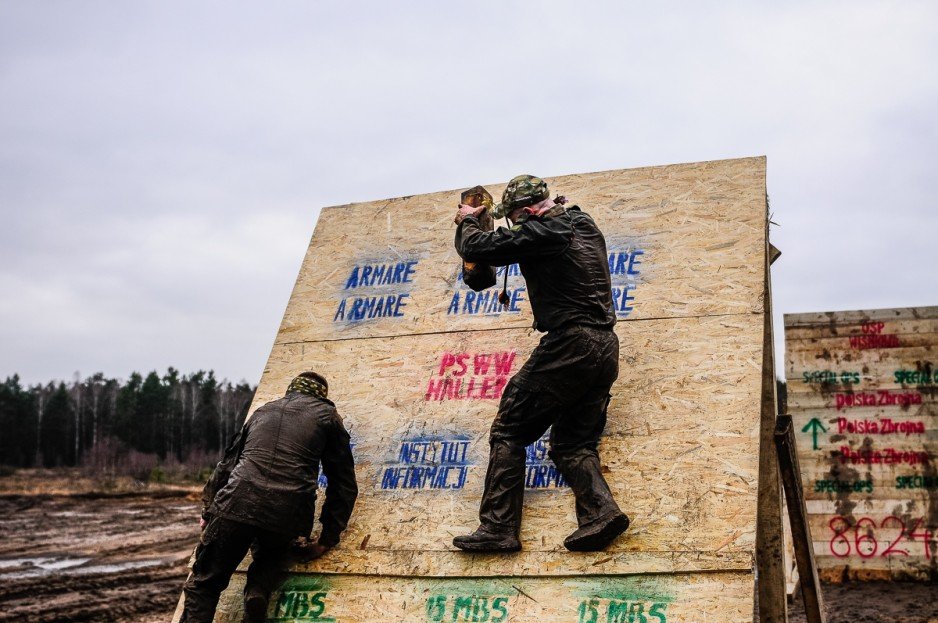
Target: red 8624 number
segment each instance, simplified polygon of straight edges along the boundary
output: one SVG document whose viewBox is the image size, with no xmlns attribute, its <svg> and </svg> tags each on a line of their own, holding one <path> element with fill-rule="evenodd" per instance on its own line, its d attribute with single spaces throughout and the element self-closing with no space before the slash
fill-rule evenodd
<svg viewBox="0 0 938 623">
<path fill-rule="evenodd" d="M 863 558 L 871 558 L 879 555 L 884 557 L 893 555 L 910 556 L 910 551 L 899 547 L 900 541 L 905 537 L 914 542 L 921 537 L 926 560 L 930 558 L 929 542 L 935 534 L 927 528 L 919 532 L 925 518 L 918 518 L 909 529 L 902 518 L 895 516 L 885 517 L 879 524 L 880 529 L 899 529 L 898 536 L 891 542 L 879 543 L 875 536 L 876 520 L 869 517 L 858 518 L 852 526 L 847 518 L 837 515 L 830 520 L 829 527 L 833 534 L 829 542 L 829 550 L 835 557 L 844 558 L 855 554 Z"/>
</svg>

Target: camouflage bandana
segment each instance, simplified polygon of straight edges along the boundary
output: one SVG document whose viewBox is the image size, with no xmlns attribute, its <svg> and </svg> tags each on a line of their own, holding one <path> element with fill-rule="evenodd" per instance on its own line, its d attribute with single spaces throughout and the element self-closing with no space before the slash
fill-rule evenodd
<svg viewBox="0 0 938 623">
<path fill-rule="evenodd" d="M 549 190 L 545 181 L 538 177 L 524 174 L 514 177 L 507 185 L 503 194 L 501 203 L 495 206 L 493 213 L 493 218 L 501 218 L 506 216 L 516 209 L 522 207 L 528 207 L 536 204 L 549 197 Z"/>
<path fill-rule="evenodd" d="M 327 386 L 313 379 L 301 376 L 298 376 L 291 381 L 286 393 L 297 392 L 323 399 L 327 398 L 328 391 Z"/>
</svg>

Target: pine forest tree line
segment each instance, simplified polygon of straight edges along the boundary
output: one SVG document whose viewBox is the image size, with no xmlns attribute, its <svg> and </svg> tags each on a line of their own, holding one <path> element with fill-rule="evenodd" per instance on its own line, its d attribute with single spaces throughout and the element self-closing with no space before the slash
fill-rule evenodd
<svg viewBox="0 0 938 623">
<path fill-rule="evenodd" d="M 209 466 L 215 461 L 227 442 L 243 424 L 256 388 L 246 383 L 234 384 L 216 379 L 212 371 L 181 375 L 172 367 L 162 377 L 154 371 L 144 376 L 135 372 L 125 381 L 106 377 L 100 372 L 82 380 L 77 376 L 71 383 L 57 382 L 24 387 L 17 376 L 8 377 L 0 386 L 0 464 L 12 467 L 50 467 L 81 466 L 96 472 L 144 472 L 159 465 Z"/>
</svg>

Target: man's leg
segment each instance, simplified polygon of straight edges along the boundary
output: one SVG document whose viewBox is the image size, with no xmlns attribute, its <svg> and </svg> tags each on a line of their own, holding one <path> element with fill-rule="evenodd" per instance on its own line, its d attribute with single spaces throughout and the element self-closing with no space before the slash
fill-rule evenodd
<svg viewBox="0 0 938 623">
<path fill-rule="evenodd" d="M 550 425 L 554 413 L 547 409 L 539 393 L 525 389 L 513 378 L 507 385 L 501 400 L 498 413 L 490 431 L 490 453 L 483 494 L 480 506 L 480 527 L 475 533 L 455 538 L 453 542 L 456 547 L 471 551 L 515 551 L 521 548 L 519 540 L 523 501 L 525 466 L 525 447 L 539 438 Z"/>
<path fill-rule="evenodd" d="M 552 428 L 550 456 L 575 495 L 577 520 L 579 528 L 564 541 L 566 548 L 575 551 L 593 551 L 603 549 L 628 527 L 629 520 L 620 510 L 602 473 L 598 452 L 598 443 L 606 422 L 606 413 L 609 399 L 608 388 L 604 386 L 590 389 L 570 410 L 559 418 Z"/>
<path fill-rule="evenodd" d="M 219 517 L 212 517 L 201 534 L 191 573 L 184 585 L 184 609 L 180 621 L 184 623 L 212 623 L 220 594 L 227 586 L 233 573 L 249 549 L 253 536 L 253 527 Z"/>
<path fill-rule="evenodd" d="M 287 560 L 292 537 L 268 531 L 259 531 L 252 547 L 252 562 L 248 569 L 244 592 L 245 602 L 244 623 L 262 623 L 266 621 L 269 600 L 272 592 L 280 583 L 284 575 L 282 569 Z"/>
</svg>

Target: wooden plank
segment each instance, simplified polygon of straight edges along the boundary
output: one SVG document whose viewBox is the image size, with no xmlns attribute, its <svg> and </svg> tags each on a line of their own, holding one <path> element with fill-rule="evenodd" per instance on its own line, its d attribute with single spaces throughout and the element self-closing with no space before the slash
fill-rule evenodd
<svg viewBox="0 0 938 623">
<path fill-rule="evenodd" d="M 869 497 L 840 496 L 836 499 L 808 501 L 815 550 L 822 573 L 828 579 L 837 579 L 838 574 L 854 579 L 934 579 L 937 570 L 935 554 L 938 547 L 934 526 L 938 521 L 938 507 L 934 503 L 934 494 L 906 492 L 904 496 L 893 499 L 873 499 Z"/>
<path fill-rule="evenodd" d="M 925 307 L 889 308 L 866 310 L 848 310 L 828 312 L 815 312 L 784 314 L 784 323 L 786 330 L 790 327 L 813 326 L 861 324 L 867 322 L 930 319 L 938 318 L 938 306 L 929 306 Z"/>
<path fill-rule="evenodd" d="M 779 462 L 780 478 L 784 487 L 787 509 L 798 571 L 798 575 L 801 579 L 801 591 L 807 622 L 812 623 L 824 623 L 825 617 L 823 603 L 811 541 L 813 530 L 809 527 L 805 501 L 801 486 L 801 477 L 795 447 L 795 440 L 790 416 L 780 414 L 775 431 L 775 441 Z"/>
<path fill-rule="evenodd" d="M 798 383 L 792 383 L 793 389 L 788 392 L 791 402 L 806 410 L 845 410 L 860 409 L 867 411 L 871 408 L 888 411 L 890 407 L 908 411 L 910 407 L 917 407 L 921 405 L 928 407 L 938 401 L 938 385 L 930 384 L 921 384 L 895 383 L 893 373 L 886 376 L 881 376 L 878 381 L 875 377 L 861 378 L 860 383 L 826 384 L 821 385 Z M 872 404 L 870 399 L 859 399 L 851 401 L 841 400 L 838 407 L 837 395 L 858 395 L 864 393 L 877 394 L 876 404 Z M 914 370 L 896 369 L 894 373 L 900 375 L 916 374 Z M 913 397 L 908 394 L 918 394 L 920 398 Z M 901 394 L 906 394 L 906 398 L 902 398 Z M 897 378 L 908 378 L 906 375 Z"/>
<path fill-rule="evenodd" d="M 549 185 L 591 214 L 606 234 L 620 319 L 633 319 L 761 312 L 765 210 L 764 158 L 714 162 L 649 169 L 625 170 L 550 178 Z M 459 190 L 323 209 L 277 337 L 279 343 L 505 327 L 530 327 L 532 319 L 521 276 L 510 272 L 509 287 L 515 297 L 510 311 L 502 313 L 492 302 L 497 287 L 479 296 L 464 289 L 457 274 L 460 263 L 453 247 L 453 221 Z M 496 196 L 502 192 L 503 183 L 486 186 Z M 377 300 L 383 301 L 379 309 L 366 305 Z"/>
<path fill-rule="evenodd" d="M 810 515 L 849 515 L 858 517 L 866 515 L 878 515 L 887 516 L 893 513 L 908 517 L 928 517 L 933 510 L 931 506 L 931 497 L 926 493 L 919 492 L 893 500 L 851 499 L 849 504 L 844 505 L 843 500 L 808 500 L 806 504 Z"/>
<path fill-rule="evenodd" d="M 813 487 L 806 495 L 808 499 L 827 500 L 834 499 L 840 491 L 840 487 L 849 490 L 857 500 L 894 500 L 898 497 L 913 494 L 917 491 L 928 494 L 921 484 L 926 482 L 931 484 L 930 490 L 935 491 L 934 479 L 920 473 L 914 474 L 883 476 L 878 477 L 871 474 L 863 474 L 855 478 L 845 478 L 841 475 L 822 472 L 814 473 L 808 472 L 805 477 L 806 485 Z M 902 482 L 902 487 L 897 486 L 897 480 Z"/>
<path fill-rule="evenodd" d="M 799 457 L 818 452 L 819 457 L 845 446 L 855 450 L 868 450 L 890 448 L 909 450 L 920 450 L 931 454 L 938 446 L 938 428 L 935 417 L 927 415 L 923 408 L 913 413 L 892 415 L 888 414 L 876 416 L 858 412 L 839 413 L 828 410 L 805 410 L 796 420 L 798 427 L 797 435 L 802 445 Z M 914 465 L 917 461 L 899 461 Z M 888 461 L 885 463 L 897 463 L 897 461 Z"/>
<path fill-rule="evenodd" d="M 837 423 L 843 418 L 852 423 L 867 421 L 880 422 L 885 424 L 887 419 L 893 424 L 915 422 L 920 422 L 926 432 L 933 429 L 938 410 L 934 401 L 927 401 L 919 405 L 910 405 L 905 407 L 897 405 L 885 406 L 855 406 L 838 410 L 836 406 L 806 407 L 798 411 L 797 421 L 805 423 L 814 418 L 835 427 L 833 434 L 848 434 L 852 432 L 849 427 L 845 428 Z M 878 431 L 864 431 L 870 434 L 905 436 L 919 434 L 920 427 L 905 427 L 906 430 L 895 430 L 895 426 L 889 425 Z"/>
<path fill-rule="evenodd" d="M 876 558 L 870 559 L 854 558 L 843 560 L 830 556 L 818 557 L 818 574 L 822 582 L 831 583 L 838 583 L 846 581 L 908 581 L 929 582 L 934 580 L 934 570 L 929 566 L 922 563 L 920 558 L 914 558 L 893 556 L 888 558 Z"/>
<path fill-rule="evenodd" d="M 792 340 L 788 348 L 792 363 L 797 364 L 814 357 L 814 363 L 822 360 L 831 364 L 864 362 L 878 363 L 884 360 L 888 361 L 901 359 L 914 361 L 916 357 L 934 358 L 935 354 L 934 346 L 938 333 L 909 333 L 907 334 L 887 334 L 839 337 L 820 337 L 813 340 Z"/>
<path fill-rule="evenodd" d="M 786 360 L 792 381 L 813 385 L 834 384 L 857 384 L 856 375 L 863 379 L 872 377 L 910 385 L 935 383 L 934 372 L 936 359 L 927 347 L 886 349 L 873 353 L 879 357 L 868 358 L 865 362 L 855 356 L 859 353 L 852 353 L 851 359 L 836 363 L 830 359 L 826 359 L 824 354 L 807 349 L 797 350 L 788 349 L 789 355 Z M 896 379 L 891 379 L 894 373 L 900 369 L 909 371 Z M 793 344 L 803 344 L 805 341 L 797 341 Z M 937 335 L 933 333 L 917 335 Z"/>
<path fill-rule="evenodd" d="M 836 337 L 860 337 L 870 335 L 884 334 L 888 335 L 895 334 L 903 335 L 933 333 L 938 332 L 938 317 L 932 318 L 888 320 L 840 324 L 830 323 L 818 325 L 803 324 L 789 327 L 786 333 L 786 341 L 795 342 L 802 340 L 808 341 L 819 338 Z"/>
<path fill-rule="evenodd" d="M 279 345 L 274 349 L 258 390 L 258 404 L 278 396 L 297 370 L 316 369 L 330 379 L 331 391 L 353 437 L 361 492 L 349 534 L 325 570 L 395 574 L 410 572 L 419 563 L 421 575 L 464 573 L 474 575 L 532 572 L 544 575 L 596 571 L 597 562 L 621 554 L 601 564 L 611 572 L 645 566 L 649 572 L 718 564 L 699 553 L 752 551 L 755 506 L 748 497 L 756 489 L 757 439 L 750 410 L 759 389 L 754 359 L 762 354 L 752 347 L 762 321 L 758 315 L 744 317 L 654 320 L 619 324 L 621 372 L 613 391 L 608 427 L 600 450 L 612 489 L 634 520 L 630 538 L 622 539 L 606 553 L 572 556 L 562 551 L 562 538 L 575 528 L 572 496 L 549 477 L 538 480 L 538 472 L 555 473 L 542 445 L 532 450 L 522 540 L 525 551 L 510 559 L 470 559 L 452 550 L 451 537 L 474 527 L 488 450 L 487 433 L 497 406 L 497 389 L 527 356 L 537 337 L 528 330 L 513 329 L 467 333 L 404 336 L 379 340 L 348 340 Z M 430 455 L 459 451 L 441 491 L 424 482 L 417 489 L 405 487 L 408 475 L 438 466 L 439 460 L 400 461 L 404 443 Z M 437 399 L 436 390 L 444 380 L 461 381 L 461 399 Z M 477 354 L 503 361 L 500 374 L 492 363 L 485 374 L 474 368 Z M 735 346 L 730 357 L 713 356 L 712 341 Z M 357 549 L 367 535 L 367 549 Z"/>
<path fill-rule="evenodd" d="M 825 395 L 836 392 L 854 391 L 913 389 L 932 395 L 938 392 L 938 360 L 921 359 L 911 362 L 884 361 L 855 367 L 844 366 L 842 370 L 829 366 L 818 366 L 812 369 L 803 369 L 798 371 L 796 376 L 789 377 L 787 381 L 788 387 L 787 391 L 790 399 L 797 400 L 804 394 L 818 394 Z"/>
<path fill-rule="evenodd" d="M 522 577 L 432 579 L 408 577 L 394 578 L 308 574 L 293 573 L 273 596 L 268 613 L 268 622 L 277 623 L 304 621 L 355 623 L 412 621 L 462 623 L 524 623 L 532 621 L 561 621 L 607 623 L 690 621 L 716 620 L 731 623 L 752 621 L 753 578 L 750 572 L 708 574 L 640 575 L 625 577 L 582 576 L 557 579 Z M 244 575 L 237 574 L 221 602 L 215 623 L 240 623 L 240 602 Z"/>
<path fill-rule="evenodd" d="M 756 551 L 758 602 L 758 620 L 762 623 L 787 623 L 787 615 L 782 518 L 782 491 L 779 476 L 779 461 L 774 437 L 778 410 L 776 387 L 770 269 L 772 248 L 767 239 L 764 266 L 765 271 L 763 329 L 758 496 Z"/>
<path fill-rule="evenodd" d="M 827 444 L 818 443 L 818 451 L 822 452 L 827 451 L 828 456 L 843 457 L 842 463 L 854 465 L 863 465 L 908 466 L 915 467 L 923 465 L 934 459 L 938 448 L 938 441 L 922 443 L 921 438 L 875 439 L 871 437 L 854 435 L 849 436 L 834 435 Z M 801 452 L 799 456 L 812 457 L 819 455 L 815 450 Z M 903 456 L 891 456 L 895 453 L 904 453 Z M 861 452 L 863 456 L 856 455 Z"/>
<path fill-rule="evenodd" d="M 818 462 L 802 467 L 802 472 L 805 483 L 806 496 L 810 499 L 826 500 L 845 493 L 851 494 L 851 499 L 862 500 L 877 500 L 912 499 L 917 496 L 924 498 L 938 491 L 938 478 L 925 466 L 914 467 L 902 466 L 879 467 L 872 469 L 862 466 L 855 466 L 834 461 L 833 464 Z"/>
<path fill-rule="evenodd" d="M 785 583 L 785 590 L 789 603 L 794 599 L 795 590 L 798 588 L 799 578 L 796 560 L 795 559 L 794 546 L 787 509 L 787 500 L 783 499 L 783 531 L 784 553 Z"/>
<path fill-rule="evenodd" d="M 327 342 L 279 345 L 274 349 L 261 380 L 253 408 L 280 396 L 294 374 L 308 368 L 320 369 L 330 380 L 331 393 L 345 416 L 354 419 L 359 412 L 368 413 L 370 422 L 411 418 L 430 409 L 457 413 L 480 414 L 481 420 L 474 425 L 486 432 L 499 398 L 500 378 L 515 373 L 538 341 L 538 335 L 528 330 L 512 330 L 430 335 L 339 343 Z M 761 352 L 748 341 L 758 334 L 759 316 L 745 316 L 737 318 L 707 318 L 686 320 L 656 320 L 617 326 L 621 354 L 619 379 L 613 388 L 612 413 L 622 413 L 622 418 L 611 416 L 607 431 L 633 436 L 648 436 L 660 431 L 687 431 L 691 436 L 711 427 L 710 418 L 720 418 L 728 408 L 735 418 L 758 393 L 758 381 L 751 376 Z M 713 353 L 710 342 L 714 339 L 723 340 L 731 354 Z M 717 437 L 717 442 L 750 432 L 741 426 Z M 691 414 L 685 419 L 671 418 L 672 411 L 679 408 Z M 402 408 L 408 409 L 409 416 L 397 412 Z"/>
<path fill-rule="evenodd" d="M 920 389 L 931 389 L 935 387 L 934 368 L 937 357 L 932 353 L 917 348 L 913 349 L 896 349 L 892 351 L 868 351 L 848 354 L 836 361 L 817 354 L 803 353 L 787 353 L 786 375 L 793 380 L 793 390 L 798 392 L 802 384 L 816 386 L 820 389 L 836 389 L 842 386 L 851 387 L 865 383 L 867 387 L 879 388 L 876 379 L 886 388 L 899 386 Z M 894 376 L 897 372 L 901 373 L 899 377 Z"/>
<path fill-rule="evenodd" d="M 862 427 L 869 426 L 871 430 L 889 430 L 896 428 L 918 431 L 926 422 L 913 418 L 902 421 L 885 419 L 879 420 L 866 420 L 837 418 L 834 422 L 813 416 L 809 421 L 799 417 L 796 421 L 797 435 L 800 445 L 799 456 L 803 461 L 811 461 L 802 467 L 808 468 L 816 459 L 816 464 L 832 465 L 836 463 L 845 465 L 862 466 L 863 470 L 881 468 L 908 467 L 920 469 L 934 459 L 938 445 L 933 426 L 925 430 L 925 434 L 878 434 L 871 432 L 845 433 L 841 431 L 851 426 Z M 878 425 L 892 427 L 874 429 Z M 817 427 L 826 427 L 826 433 L 822 429 Z"/>
<path fill-rule="evenodd" d="M 934 579 L 936 570 L 934 554 L 936 544 L 933 531 L 925 527 L 928 519 L 913 512 L 906 514 L 887 511 L 883 513 L 856 513 L 852 515 L 815 515 L 812 524 L 812 533 L 816 535 L 813 546 L 821 570 L 839 570 L 856 579 L 887 579 L 891 577 L 923 580 Z"/>
<path fill-rule="evenodd" d="M 936 488 L 935 476 L 925 469 L 903 468 L 870 468 L 855 466 L 843 466 L 838 463 L 834 468 L 814 465 L 801 468 L 808 499 L 817 500 L 848 499 L 854 502 L 874 500 L 893 500 L 899 498 L 909 501 L 918 496 L 934 495 Z"/>
<path fill-rule="evenodd" d="M 847 389 L 835 388 L 813 392 L 795 392 L 790 394 L 789 407 L 800 412 L 805 419 L 816 417 L 834 422 L 836 418 L 844 417 L 854 419 L 888 418 L 897 421 L 901 421 L 918 418 L 925 422 L 927 429 L 938 413 L 938 392 L 921 387 L 911 388 L 898 388 L 890 387 L 879 389 L 872 385 L 865 389 Z"/>
</svg>

